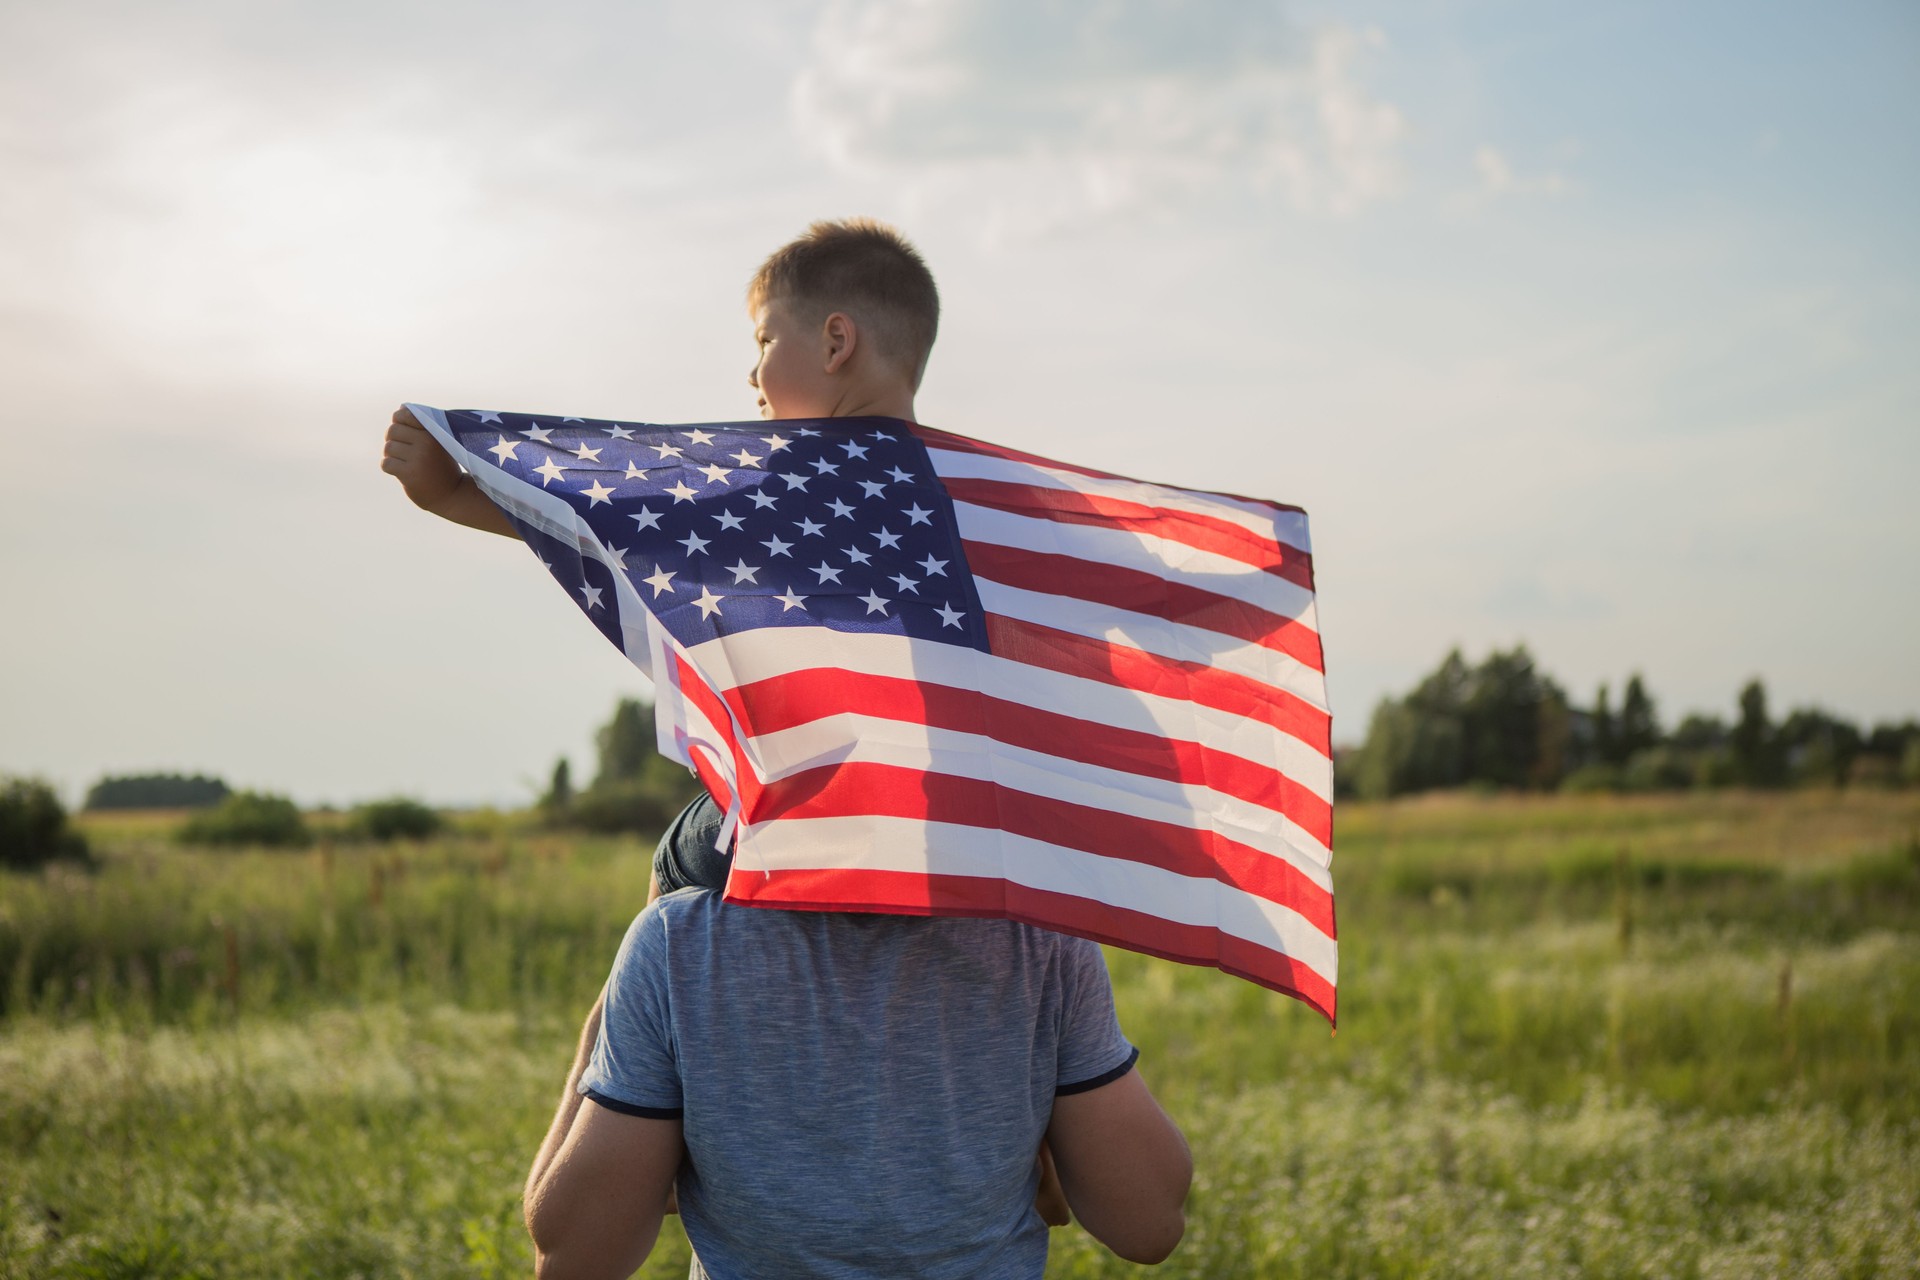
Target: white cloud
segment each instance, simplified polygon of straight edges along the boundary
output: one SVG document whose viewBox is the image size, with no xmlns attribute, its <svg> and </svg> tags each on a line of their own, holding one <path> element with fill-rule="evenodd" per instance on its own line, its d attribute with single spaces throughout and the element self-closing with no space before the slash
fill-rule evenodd
<svg viewBox="0 0 1920 1280">
<path fill-rule="evenodd" d="M 1118 210 L 1228 192 L 1275 193 L 1299 211 L 1344 216 L 1394 194 L 1399 186 L 1404 116 L 1365 87 L 1361 65 L 1385 43 L 1378 31 L 1332 27 L 1310 32 L 1286 21 L 1273 4 L 1198 5 L 1167 0 L 1113 0 L 1097 5 L 1001 0 L 835 0 L 814 31 L 815 58 L 794 83 L 795 121 L 802 136 L 838 168 L 916 182 L 929 202 L 963 192 L 1003 230 L 1036 230 Z"/>
<path fill-rule="evenodd" d="M 1479 194 L 1483 199 L 1517 194 L 1564 195 L 1571 189 L 1571 182 L 1561 172 L 1550 170 L 1529 174 L 1519 173 L 1504 153 L 1490 144 L 1483 143 L 1475 150 L 1473 164 L 1480 183 Z"/>
</svg>

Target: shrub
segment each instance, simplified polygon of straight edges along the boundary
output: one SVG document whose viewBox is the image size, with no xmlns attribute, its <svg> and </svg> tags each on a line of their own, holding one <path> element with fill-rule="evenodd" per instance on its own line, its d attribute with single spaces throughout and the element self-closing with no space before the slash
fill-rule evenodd
<svg viewBox="0 0 1920 1280">
<path fill-rule="evenodd" d="M 0 781 L 0 865 L 16 868 L 32 868 L 59 857 L 86 857 L 85 841 L 68 826 L 66 813 L 53 789 L 37 779 L 8 778 Z"/>
<path fill-rule="evenodd" d="M 1657 746 L 1635 752 L 1625 764 L 1621 777 L 1622 789 L 1632 792 L 1684 790 L 1693 782 L 1693 771 L 1688 760 L 1671 747 Z"/>
<path fill-rule="evenodd" d="M 565 817 L 569 824 L 600 833 L 640 832 L 651 833 L 662 830 L 682 805 L 645 780 L 631 780 L 598 784 L 576 795 Z"/>
<path fill-rule="evenodd" d="M 1560 790 L 1565 793 L 1580 794 L 1609 793 L 1619 791 L 1622 786 L 1621 769 L 1601 762 L 1583 766 L 1570 773 L 1561 781 Z"/>
<path fill-rule="evenodd" d="M 309 834 L 297 806 L 287 797 L 250 791 L 241 791 L 233 794 L 214 808 L 196 813 L 180 829 L 178 837 L 182 843 L 231 846 L 252 845 L 283 847 L 300 847 L 309 843 Z"/>
<path fill-rule="evenodd" d="M 399 839 L 422 840 L 438 834 L 445 828 L 444 819 L 437 811 L 417 801 L 403 797 L 394 797 L 359 805 L 352 812 L 349 828 L 351 833 L 361 838 L 383 842 Z"/>
</svg>

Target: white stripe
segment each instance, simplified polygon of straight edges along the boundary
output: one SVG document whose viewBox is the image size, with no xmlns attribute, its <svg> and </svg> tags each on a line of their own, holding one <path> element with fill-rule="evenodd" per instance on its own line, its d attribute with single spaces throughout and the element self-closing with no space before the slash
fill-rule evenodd
<svg viewBox="0 0 1920 1280">
<path fill-rule="evenodd" d="M 1327 755 L 1266 723 L 1175 697 L 1141 693 L 1134 690 L 1017 663 L 1006 663 L 1004 677 L 998 675 L 980 691 L 999 699 L 1082 722 L 1145 734 L 1179 743 L 1192 743 L 1235 756 L 1259 767 L 1273 769 L 1325 801 L 1332 802 L 1331 761 Z M 975 692 L 974 687 L 940 680 L 921 667 L 901 670 L 894 678 Z M 856 670 L 845 662 L 799 667 L 794 670 L 821 670 L 826 682 Z M 908 705 L 905 718 L 920 723 Z"/>
<path fill-rule="evenodd" d="M 1319 886 L 1331 893 L 1330 851 L 1279 811 L 1196 785 L 1189 785 L 1083 763 L 1003 743 L 981 735 L 930 727 L 913 721 L 884 719 L 844 713 L 753 739 L 757 758 L 769 782 L 807 769 L 853 763 L 886 765 L 995 783 L 1035 796 L 1199 831 L 1210 831 L 1288 862 Z"/>
<path fill-rule="evenodd" d="M 845 868 L 1003 879 L 1035 889 L 1087 899 L 1182 924 L 1211 928 L 1290 956 L 1333 985 L 1337 975 L 1337 944 L 1293 909 L 1213 880 L 1182 876 L 1157 867 L 1102 856 L 992 830 L 901 818 L 786 819 L 754 830 L 742 839 L 741 856 L 757 859 L 774 871 Z"/>
<path fill-rule="evenodd" d="M 1249 602 L 1272 613 L 1312 623 L 1314 593 L 1247 563 L 1169 539 L 1108 526 L 1094 526 L 1018 515 L 957 501 L 953 508 L 961 538 L 1015 549 L 1052 553 L 1144 572 L 1182 585 Z"/>
<path fill-rule="evenodd" d="M 929 446 L 929 455 L 937 473 L 943 477 L 985 479 L 1081 493 L 1209 517 L 1242 527 L 1266 540 L 1281 542 L 1310 554 L 1311 549 L 1307 518 L 1301 512 L 1280 510 L 1221 494 L 1176 488 L 1123 479 L 1108 480 L 993 456 Z"/>
<path fill-rule="evenodd" d="M 1209 630 L 1113 607 L 1015 588 L 981 579 L 975 582 L 981 602 L 987 611 L 1158 655 L 1230 672 L 1291 693 L 1324 712 L 1328 709 L 1324 676 L 1287 654 Z"/>
<path fill-rule="evenodd" d="M 766 628 L 705 642 L 686 652 L 719 691 L 793 672 L 824 667 L 979 690 L 1047 710 L 1194 741 L 1240 743 L 1254 725 L 1283 739 L 1274 752 L 1290 777 L 1312 787 L 1314 762 L 1327 760 L 1312 748 L 1298 743 L 1310 756 L 1294 757 L 1296 741 L 1261 721 L 1241 718 L 1177 698 L 1149 694 L 955 646 L 894 635 L 834 632 L 823 628 Z M 1313 678 L 1300 683 L 1309 691 L 1287 690 L 1324 709 L 1324 679 L 1283 655 L 1255 648 L 1265 666 L 1289 667 Z M 1185 725 L 1203 716 L 1219 716 L 1234 729 L 1221 737 L 1197 734 Z M 1241 672 L 1273 688 L 1287 687 L 1264 677 L 1272 672 Z M 1096 638 L 1136 649 L 1126 638 L 1095 633 Z M 1101 620 L 1112 624 L 1118 611 L 1101 609 Z M 1264 759 L 1264 752 L 1240 752 Z"/>
</svg>

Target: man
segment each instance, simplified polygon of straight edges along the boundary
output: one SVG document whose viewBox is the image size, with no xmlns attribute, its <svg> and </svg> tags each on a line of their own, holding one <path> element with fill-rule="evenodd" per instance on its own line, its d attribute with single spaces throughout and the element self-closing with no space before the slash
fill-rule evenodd
<svg viewBox="0 0 1920 1280">
<path fill-rule="evenodd" d="M 795 912 L 729 905 L 709 889 L 679 889 L 648 905 L 627 934 L 600 1004 L 588 1021 L 561 1105 L 529 1178 L 525 1204 L 543 1278 L 628 1276 L 648 1256 L 673 1189 L 700 1268 L 715 1277 L 1041 1277 L 1048 1233 L 1034 1205 L 1041 1138 L 1049 1144 L 1068 1203 L 1089 1232 L 1126 1259 L 1162 1261 L 1181 1238 L 1191 1165 L 1185 1141 L 1144 1084 L 1115 1018 L 1105 966 L 1096 944 L 1009 921 Z"/>
</svg>

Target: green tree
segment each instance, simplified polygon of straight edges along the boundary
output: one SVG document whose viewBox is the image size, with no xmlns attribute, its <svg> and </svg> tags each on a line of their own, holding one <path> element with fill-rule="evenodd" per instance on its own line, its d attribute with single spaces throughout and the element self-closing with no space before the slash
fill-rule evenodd
<svg viewBox="0 0 1920 1280">
<path fill-rule="evenodd" d="M 574 799 L 574 791 L 569 760 L 563 756 L 557 760 L 551 776 L 549 789 L 539 802 L 539 807 L 551 816 L 564 815 L 570 808 Z"/>
<path fill-rule="evenodd" d="M 18 869 L 34 868 L 59 857 L 85 858 L 87 851 L 83 838 L 69 827 L 67 813 L 53 789 L 41 780 L 23 778 L 0 778 L 0 866 Z"/>
<path fill-rule="evenodd" d="M 617 704 L 612 717 L 596 734 L 600 770 L 594 781 L 595 786 L 639 779 L 646 771 L 649 760 L 657 755 L 655 732 L 649 712 L 637 699 L 623 698 Z"/>
<path fill-rule="evenodd" d="M 1774 728 L 1769 719 L 1764 684 L 1755 677 L 1739 693 L 1739 718 L 1732 731 L 1729 743 L 1735 777 L 1745 786 L 1767 788 L 1782 786 L 1785 781 L 1784 760 Z"/>
<path fill-rule="evenodd" d="M 551 815 L 568 823 L 603 832 L 656 832 L 699 792 L 701 786 L 688 769 L 658 753 L 650 709 L 635 699 L 620 699 L 609 721 L 596 732 L 599 768 L 592 785 L 572 797 L 571 804 L 562 809 L 548 808 Z M 556 768 L 556 788 L 561 779 Z"/>
<path fill-rule="evenodd" d="M 88 810 L 159 808 L 202 808 L 217 804 L 230 793 L 230 788 L 220 778 L 202 775 L 185 776 L 178 773 L 155 773 L 104 777 L 88 791 L 83 807 Z"/>
<path fill-rule="evenodd" d="M 1798 784 L 1844 786 L 1864 745 L 1863 735 L 1855 725 L 1816 708 L 1794 710 L 1781 725 L 1776 736 L 1788 776 Z"/>
<path fill-rule="evenodd" d="M 1636 673 L 1630 677 L 1625 689 L 1616 729 L 1617 749 L 1621 764 L 1629 761 L 1638 753 L 1660 746 L 1662 736 L 1654 701 L 1646 690 L 1640 674 Z"/>
<path fill-rule="evenodd" d="M 1514 789 L 1556 785 L 1565 767 L 1568 713 L 1564 693 L 1538 671 L 1529 652 L 1522 645 L 1509 652 L 1494 651 L 1478 667 L 1470 666 L 1456 649 L 1402 700 L 1386 699 L 1377 707 L 1356 766 L 1361 794 L 1376 798 L 1415 791 L 1475 784 Z"/>
<path fill-rule="evenodd" d="M 1598 689 L 1591 717 L 1591 762 L 1611 766 L 1620 763 L 1616 722 L 1610 708 L 1610 693 L 1608 685 L 1603 682 Z"/>
</svg>

